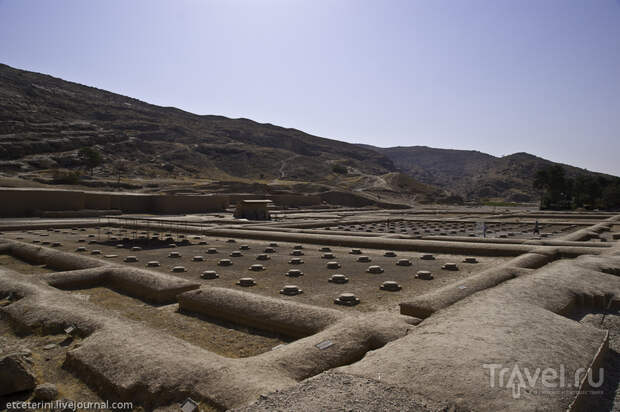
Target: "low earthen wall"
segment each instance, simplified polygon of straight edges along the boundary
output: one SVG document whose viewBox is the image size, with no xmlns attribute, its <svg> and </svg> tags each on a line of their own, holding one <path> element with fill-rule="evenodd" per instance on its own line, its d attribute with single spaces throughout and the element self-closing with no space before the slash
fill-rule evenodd
<svg viewBox="0 0 620 412">
<path fill-rule="evenodd" d="M 187 292 L 178 296 L 179 305 L 180 309 L 202 314 L 215 318 L 230 321 L 259 329 L 267 330 L 296 338 L 300 338 L 314 334 L 343 318 L 343 314 L 337 310 L 329 309 L 271 298 L 223 288 L 210 287 Z"/>
<path fill-rule="evenodd" d="M 35 215 L 37 211 L 48 211 L 77 210 L 85 208 L 85 204 L 84 193 L 79 191 L 57 190 L 33 189 L 22 189 L 0 188 L 0 217 L 30 216 Z"/>
</svg>

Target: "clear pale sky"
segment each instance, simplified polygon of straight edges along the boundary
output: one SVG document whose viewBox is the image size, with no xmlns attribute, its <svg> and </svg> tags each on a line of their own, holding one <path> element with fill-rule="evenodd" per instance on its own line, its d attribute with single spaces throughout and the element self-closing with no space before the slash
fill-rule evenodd
<svg viewBox="0 0 620 412">
<path fill-rule="evenodd" d="M 319 136 L 386 147 L 420 145 L 445 148 L 472 149 L 498 155 L 524 151 L 553 160 L 620 176 L 620 0 L 370 0 L 235 0 L 205 1 L 118 0 L 92 1 L 0 0 L 0 62 L 19 68 L 41 72 L 166 106 L 175 106 L 197 114 L 216 114 L 297 128 Z"/>
</svg>

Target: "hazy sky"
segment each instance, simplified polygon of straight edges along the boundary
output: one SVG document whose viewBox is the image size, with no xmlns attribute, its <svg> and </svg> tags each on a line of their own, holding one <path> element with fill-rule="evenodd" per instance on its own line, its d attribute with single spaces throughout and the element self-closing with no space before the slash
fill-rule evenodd
<svg viewBox="0 0 620 412">
<path fill-rule="evenodd" d="M 556 161 L 620 175 L 620 0 L 409 0 L 312 0 L 128 1 L 0 0 L 0 61 L 11 66 L 44 73 L 134 97 L 158 105 L 175 106 L 194 113 L 242 117 L 298 129 L 325 137 L 380 146 L 413 145 L 478 150 L 496 155 L 525 151 Z"/>
</svg>

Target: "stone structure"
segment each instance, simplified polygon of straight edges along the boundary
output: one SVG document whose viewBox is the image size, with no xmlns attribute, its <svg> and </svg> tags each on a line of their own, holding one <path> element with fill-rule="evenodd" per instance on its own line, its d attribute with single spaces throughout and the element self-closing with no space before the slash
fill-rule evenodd
<svg viewBox="0 0 620 412">
<path fill-rule="evenodd" d="M 613 236 L 620 228 L 620 216 L 604 217 L 564 231 L 551 232 L 549 239 L 470 239 L 464 236 L 423 239 L 389 230 L 407 225 L 405 219 L 386 222 L 384 233 L 378 233 L 369 220 L 384 221 L 388 212 L 372 211 L 358 233 L 326 233 L 301 226 L 311 219 L 231 226 L 185 226 L 170 221 L 157 232 L 180 239 L 178 257 L 164 261 L 186 265 L 178 272 L 151 263 L 168 255 L 169 248 L 134 247 L 132 230 L 119 224 L 104 228 L 57 221 L 42 229 L 0 227 L 0 255 L 17 269 L 0 268 L 0 317 L 11 328 L 28 337 L 68 334 L 77 342 L 69 347 L 31 345 L 34 380 L 26 379 L 26 392 L 39 385 L 40 350 L 63 351 L 62 367 L 104 399 L 130 401 L 144 410 L 170 410 L 190 398 L 217 410 L 253 411 L 290 410 L 414 410 L 422 412 L 441 410 L 557 410 L 568 411 L 605 410 L 584 394 L 589 390 L 585 372 L 614 367 L 604 356 L 618 350 L 620 291 L 620 244 Z M 518 367 L 562 368 L 573 386 L 547 392 L 543 378 L 515 387 L 508 378 L 491 386 L 489 371 L 484 365 L 499 365 L 511 373 Z M 281 335 L 282 339 L 261 352 L 245 353 L 237 359 L 217 351 L 192 331 L 212 326 L 225 330 L 226 346 L 244 334 L 258 340 Z M 99 293 L 140 301 L 131 312 L 110 311 L 98 299 L 84 299 L 84 295 Z M 207 255 L 219 250 L 223 257 L 247 245 L 249 250 L 273 249 L 269 259 L 256 266 L 254 254 L 222 260 L 217 272 L 213 271 L 219 260 Z M 102 256 L 117 256 L 105 260 L 76 250 L 79 244 L 97 238 Z M 303 250 L 306 274 L 289 266 L 290 252 Z M 330 226 L 350 224 L 355 215 L 329 212 Z M 169 328 L 158 319 L 172 313 L 184 328 Z M 11 369 L 10 381 L 31 366 L 26 358 Z M 237 276 L 247 266 L 261 268 L 256 280 Z M 153 271 L 122 262 L 129 252 Z M 450 234 L 460 223 L 447 219 L 440 230 Z M 137 322 L 130 315 L 139 310 L 156 319 Z M 323 253 L 330 252 L 329 244 L 340 262 L 320 260 Z M 283 285 L 284 273 L 297 278 L 298 285 Z M 359 264 L 358 258 L 366 256 L 382 266 Z M 602 389 L 617 397 L 617 385 Z M 35 398 L 54 398 L 39 391 L 32 394 Z M 325 269 L 342 267 L 347 276 Z M 590 215 L 569 217 L 578 223 Z M 418 225 L 433 223 L 416 217 Z M 582 380 L 571 379 L 583 370 Z M 363 248 L 357 253 L 346 253 L 352 248 Z M 58 383 L 62 397 L 66 387 Z M 117 250 L 121 256 L 105 254 Z M 203 245 L 218 246 L 206 251 Z M 421 259 L 422 253 L 435 259 Z"/>
<path fill-rule="evenodd" d="M 270 220 L 270 215 L 268 209 L 273 202 L 269 200 L 242 200 L 237 203 L 236 209 L 234 213 L 234 218 L 244 218 L 250 220 Z"/>
</svg>

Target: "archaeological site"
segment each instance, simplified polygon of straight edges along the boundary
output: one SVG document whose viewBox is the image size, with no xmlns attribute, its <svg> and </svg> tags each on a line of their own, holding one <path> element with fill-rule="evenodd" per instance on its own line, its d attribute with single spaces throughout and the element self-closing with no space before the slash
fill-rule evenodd
<svg viewBox="0 0 620 412">
<path fill-rule="evenodd" d="M 620 0 L 388 0 L 0 0 L 0 412 L 620 412 Z"/>
<path fill-rule="evenodd" d="M 233 218 L 232 211 L 159 217 L 121 214 L 91 218 L 3 218 L 0 239 L 1 378 L 3 399 L 37 398 L 47 383 L 66 399 L 128 401 L 146 410 L 177 410 L 188 400 L 202 410 L 270 411 L 275 410 L 404 410 L 421 411 L 476 410 L 601 410 L 614 398 L 618 383 L 620 280 L 620 215 L 602 212 L 579 213 L 454 207 L 399 210 L 341 207 L 277 210 L 277 202 L 272 212 L 278 220 L 258 221 Z M 527 383 L 526 368 L 556 371 Z M 559 385 L 560 367 L 565 387 Z"/>
</svg>

